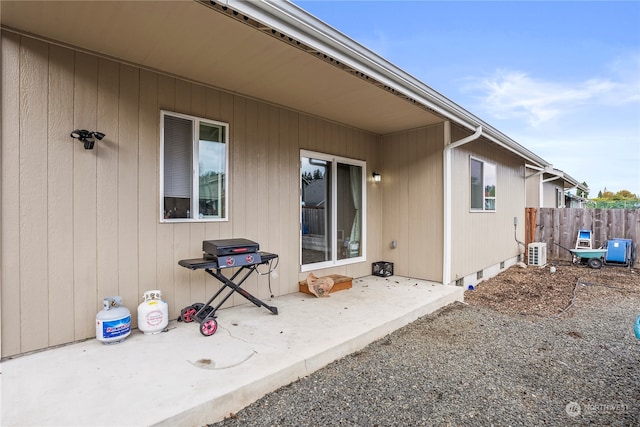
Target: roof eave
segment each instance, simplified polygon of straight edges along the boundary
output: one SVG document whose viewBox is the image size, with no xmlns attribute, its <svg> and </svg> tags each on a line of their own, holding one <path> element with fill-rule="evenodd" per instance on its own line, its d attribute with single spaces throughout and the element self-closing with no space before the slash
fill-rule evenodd
<svg viewBox="0 0 640 427">
<path fill-rule="evenodd" d="M 233 9 L 251 16 L 258 21 L 275 28 L 280 28 L 291 36 L 349 66 L 368 75 L 439 114 L 443 119 L 452 121 L 472 131 L 482 126 L 485 138 L 505 148 L 526 160 L 543 168 L 551 164 L 524 147 L 414 77 L 380 56 L 289 1 L 262 0 L 258 1 L 227 0 L 222 3 Z"/>
</svg>

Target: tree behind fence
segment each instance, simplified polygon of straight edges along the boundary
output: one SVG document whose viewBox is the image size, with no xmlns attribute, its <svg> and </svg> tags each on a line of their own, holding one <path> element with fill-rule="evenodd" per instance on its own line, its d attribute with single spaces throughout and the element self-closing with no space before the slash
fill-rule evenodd
<svg viewBox="0 0 640 427">
<path fill-rule="evenodd" d="M 540 208 L 536 210 L 535 233 L 534 242 L 547 242 L 547 258 L 551 260 L 566 260 L 570 261 L 572 257 L 571 253 L 562 248 L 572 249 L 575 247 L 578 231 L 582 229 L 592 230 L 593 248 L 606 247 L 607 241 L 616 238 L 631 239 L 637 246 L 640 241 L 640 209 L 591 209 L 569 208 Z M 637 253 L 634 267 L 640 267 L 640 257 Z"/>
</svg>

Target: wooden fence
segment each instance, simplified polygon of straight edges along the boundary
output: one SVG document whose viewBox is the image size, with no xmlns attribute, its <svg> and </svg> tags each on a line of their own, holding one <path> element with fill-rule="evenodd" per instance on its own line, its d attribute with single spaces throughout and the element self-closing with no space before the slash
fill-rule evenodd
<svg viewBox="0 0 640 427">
<path fill-rule="evenodd" d="M 325 211 L 324 207 L 302 207 L 303 225 L 303 234 L 321 235 L 325 235 L 325 226 L 326 220 L 325 215 Z"/>
<path fill-rule="evenodd" d="M 526 243 L 535 242 L 547 242 L 547 259 L 552 260 L 571 260 L 572 256 L 565 248 L 574 248 L 579 230 L 583 229 L 592 230 L 593 248 L 605 247 L 608 240 L 616 238 L 631 239 L 637 247 L 640 242 L 640 209 L 591 209 L 569 208 L 526 208 Z M 640 255 L 636 249 L 636 257 L 634 268 L 640 268 Z"/>
</svg>

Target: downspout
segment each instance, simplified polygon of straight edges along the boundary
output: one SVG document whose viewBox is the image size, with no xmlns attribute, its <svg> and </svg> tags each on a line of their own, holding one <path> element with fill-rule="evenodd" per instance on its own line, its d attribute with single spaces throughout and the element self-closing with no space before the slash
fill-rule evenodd
<svg viewBox="0 0 640 427">
<path fill-rule="evenodd" d="M 444 121 L 444 132 L 445 144 L 443 152 L 443 169 L 444 181 L 443 185 L 444 197 L 444 215 L 443 220 L 444 224 L 443 257 L 443 279 L 442 283 L 446 285 L 450 283 L 451 270 L 452 246 L 451 240 L 452 228 L 451 214 L 452 206 L 451 184 L 452 174 L 452 166 L 451 168 L 452 157 L 451 153 L 453 149 L 478 139 L 482 136 L 482 126 L 478 126 L 473 134 L 457 141 L 453 142 L 449 142 L 451 138 L 451 126 L 450 121 Z"/>
<path fill-rule="evenodd" d="M 539 177 L 545 173 L 545 169 L 543 168 L 537 167 L 532 165 L 526 164 L 526 168 L 528 168 L 533 169 L 539 171 L 532 174 L 526 176 L 525 179 L 528 179 L 534 177 Z M 540 207 L 544 206 L 543 203 L 543 185 L 540 179 L 538 179 L 538 206 Z M 526 192 L 526 188 L 525 186 L 525 190 Z"/>
<path fill-rule="evenodd" d="M 542 175 L 542 179 L 540 179 L 539 184 L 539 205 L 541 208 L 545 206 L 544 203 L 544 183 L 552 181 L 557 179 L 560 177 L 554 173 L 552 166 L 546 166 L 540 173 L 535 175 Z M 544 179 L 544 173 L 554 174 L 554 177 L 550 178 Z"/>
</svg>

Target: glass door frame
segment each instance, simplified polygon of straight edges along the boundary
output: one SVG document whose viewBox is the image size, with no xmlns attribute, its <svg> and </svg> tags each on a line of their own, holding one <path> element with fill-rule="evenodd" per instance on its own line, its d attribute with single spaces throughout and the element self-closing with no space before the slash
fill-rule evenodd
<svg viewBox="0 0 640 427">
<path fill-rule="evenodd" d="M 298 179 L 299 183 L 299 259 L 300 271 L 302 272 L 362 262 L 366 260 L 366 237 L 367 183 L 366 161 L 359 160 L 332 155 L 306 150 L 300 150 Z M 302 239 L 303 235 L 302 208 L 302 201 L 303 191 L 302 186 L 303 158 L 310 158 L 330 162 L 331 184 L 330 192 L 331 200 L 329 204 L 331 207 L 331 212 L 329 213 L 331 230 L 326 230 L 327 235 L 331 243 L 331 259 L 326 261 L 309 264 L 303 264 L 303 256 Z M 355 257 L 350 257 L 339 260 L 338 253 L 338 232 L 337 228 L 338 214 L 338 205 L 337 201 L 338 187 L 337 171 L 339 163 L 349 165 L 358 166 L 362 168 L 361 181 L 361 205 L 360 210 L 361 226 L 360 255 Z"/>
</svg>

